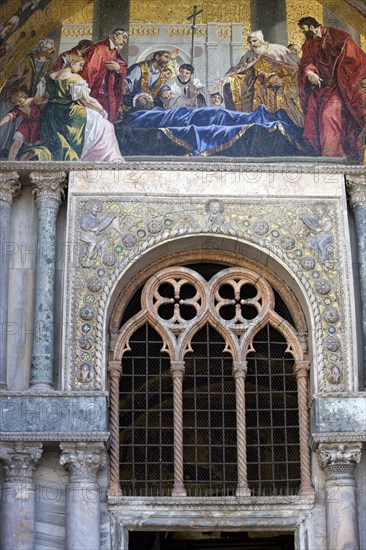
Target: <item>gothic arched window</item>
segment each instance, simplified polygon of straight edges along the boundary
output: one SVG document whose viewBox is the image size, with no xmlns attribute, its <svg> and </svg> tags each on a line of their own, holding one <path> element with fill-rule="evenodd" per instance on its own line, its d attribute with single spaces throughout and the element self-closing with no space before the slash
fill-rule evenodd
<svg viewBox="0 0 366 550">
<path fill-rule="evenodd" d="M 110 493 L 137 496 L 238 496 L 306 493 L 311 491 L 310 470 L 310 455 L 308 446 L 307 379 L 309 363 L 289 309 L 279 294 L 264 277 L 252 270 L 240 267 L 230 268 L 207 264 L 173 267 L 159 270 L 137 291 L 125 310 L 118 333 L 113 339 L 113 354 L 109 363 L 111 387 L 111 474 Z"/>
</svg>

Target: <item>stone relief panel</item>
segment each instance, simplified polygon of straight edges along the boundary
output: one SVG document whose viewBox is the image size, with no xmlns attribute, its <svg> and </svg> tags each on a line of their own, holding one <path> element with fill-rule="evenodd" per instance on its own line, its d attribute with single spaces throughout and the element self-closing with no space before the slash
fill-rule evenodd
<svg viewBox="0 0 366 550">
<path fill-rule="evenodd" d="M 316 200 L 292 199 L 286 202 L 273 199 L 265 202 L 253 199 L 181 198 L 177 201 L 170 198 L 101 196 L 97 199 L 79 195 L 72 198 L 71 217 L 69 221 L 69 251 L 66 287 L 67 293 L 65 363 L 65 387 L 81 391 L 103 389 L 106 351 L 105 317 L 111 291 L 123 271 L 152 247 L 185 235 L 217 235 L 235 238 L 259 248 L 285 265 L 299 283 L 312 311 L 313 326 L 308 329 L 314 331 L 316 348 L 312 363 L 317 365 L 318 390 L 322 392 L 350 391 L 353 387 L 353 352 L 350 345 L 350 313 L 348 309 L 348 289 L 344 279 L 349 271 L 339 268 L 344 259 L 340 244 L 344 242 L 342 215 L 337 200 Z"/>
</svg>

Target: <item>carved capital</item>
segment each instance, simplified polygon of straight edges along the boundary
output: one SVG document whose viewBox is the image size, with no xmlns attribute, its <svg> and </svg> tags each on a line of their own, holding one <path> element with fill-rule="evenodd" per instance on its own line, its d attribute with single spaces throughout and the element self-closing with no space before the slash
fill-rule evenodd
<svg viewBox="0 0 366 550">
<path fill-rule="evenodd" d="M 234 378 L 245 378 L 247 371 L 247 361 L 234 361 L 233 364 L 233 374 Z"/>
<path fill-rule="evenodd" d="M 302 361 L 296 361 L 296 363 L 294 369 L 295 375 L 297 379 L 302 377 L 306 379 L 308 375 L 308 371 L 310 370 L 310 363 L 307 359 Z"/>
<path fill-rule="evenodd" d="M 347 194 L 350 205 L 352 209 L 359 205 L 366 207 L 366 175 L 360 175 L 358 176 L 352 176 L 352 178 L 347 178 L 346 182 Z"/>
<path fill-rule="evenodd" d="M 16 443 L 9 445 L 0 445 L 0 460 L 4 466 L 6 481 L 20 482 L 31 481 L 33 476 L 33 472 L 42 455 L 42 443 Z"/>
<path fill-rule="evenodd" d="M 344 467 L 350 467 L 350 471 L 352 471 L 355 465 L 360 462 L 362 445 L 361 443 L 336 443 L 332 444 L 320 444 L 318 450 L 320 468 L 327 468 L 336 466 L 339 467 L 345 471 Z"/>
<path fill-rule="evenodd" d="M 111 378 L 115 379 L 119 379 L 122 373 L 122 365 L 120 360 L 116 361 L 112 360 L 108 362 L 108 366 L 107 369 Z"/>
<path fill-rule="evenodd" d="M 56 172 L 31 172 L 29 176 L 34 187 L 33 192 L 36 196 L 36 201 L 43 199 L 54 201 L 59 204 L 63 199 L 65 192 L 64 190 L 67 184 L 66 179 L 66 173 L 60 171 Z"/>
<path fill-rule="evenodd" d="M 64 466 L 69 472 L 70 476 L 70 481 L 77 482 L 83 481 L 90 482 L 95 481 L 98 470 L 104 466 L 106 462 L 106 453 L 104 443 L 80 443 L 61 443 L 60 447 L 62 451 L 60 458 L 60 464 Z"/>
<path fill-rule="evenodd" d="M 173 378 L 183 378 L 183 377 L 185 370 L 185 365 L 184 361 L 171 361 L 170 368 L 171 373 Z"/>
<path fill-rule="evenodd" d="M 2 172 L 0 175 L 0 201 L 6 202 L 11 205 L 14 198 L 20 191 L 21 185 L 18 180 L 19 180 L 19 175 L 15 172 Z"/>
</svg>

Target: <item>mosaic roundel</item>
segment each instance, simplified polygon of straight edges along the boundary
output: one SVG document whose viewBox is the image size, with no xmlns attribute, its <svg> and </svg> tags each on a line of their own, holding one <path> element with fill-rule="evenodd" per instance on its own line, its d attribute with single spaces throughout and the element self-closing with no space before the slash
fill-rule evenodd
<svg viewBox="0 0 366 550">
<path fill-rule="evenodd" d="M 103 287 L 103 284 L 101 280 L 96 278 L 92 278 L 87 281 L 87 287 L 90 292 L 97 293 L 101 291 Z"/>
<path fill-rule="evenodd" d="M 80 318 L 86 321 L 91 321 L 95 316 L 95 312 L 94 308 L 87 306 L 83 306 L 79 311 Z"/>
<path fill-rule="evenodd" d="M 324 345 L 325 343 L 325 346 L 328 351 L 335 352 L 339 350 L 341 345 L 340 341 L 337 337 L 333 336 L 328 336 L 325 340 Z"/>
<path fill-rule="evenodd" d="M 336 323 L 339 319 L 339 313 L 337 309 L 330 307 L 326 309 L 325 310 L 323 316 L 324 320 L 328 323 Z"/>
<path fill-rule="evenodd" d="M 263 220 L 253 223 L 252 228 L 253 233 L 259 236 L 264 236 L 269 232 L 270 228 L 269 223 Z"/>
<path fill-rule="evenodd" d="M 315 267 L 316 263 L 315 259 L 309 256 L 304 256 L 300 261 L 301 267 L 306 271 L 312 271 Z"/>
<path fill-rule="evenodd" d="M 320 280 L 315 283 L 315 289 L 317 293 L 321 295 L 325 295 L 329 293 L 330 292 L 332 287 L 331 286 L 329 282 L 322 280 Z"/>
</svg>

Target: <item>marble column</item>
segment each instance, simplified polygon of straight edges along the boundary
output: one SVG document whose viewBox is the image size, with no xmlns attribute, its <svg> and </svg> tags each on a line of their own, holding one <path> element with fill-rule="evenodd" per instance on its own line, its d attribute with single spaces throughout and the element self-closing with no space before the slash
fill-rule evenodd
<svg viewBox="0 0 366 550">
<path fill-rule="evenodd" d="M 186 497 L 186 491 L 184 485 L 183 448 L 183 395 L 182 386 L 185 369 L 184 361 L 171 361 L 170 370 L 173 380 L 173 393 L 174 435 L 174 482 L 172 492 L 172 496 L 182 497 Z"/>
<path fill-rule="evenodd" d="M 61 453 L 60 462 L 69 472 L 69 481 L 66 491 L 66 550 L 100 550 L 100 488 L 97 482 L 97 471 L 106 464 L 106 455 L 104 443 L 60 443 Z"/>
<path fill-rule="evenodd" d="M 312 486 L 311 477 L 311 458 L 309 444 L 309 423 L 308 400 L 308 377 L 310 369 L 310 364 L 308 360 L 303 360 L 301 361 L 296 361 L 295 368 L 295 374 L 297 382 L 298 396 L 299 425 L 301 468 L 301 484 L 299 494 L 303 496 L 314 496 L 315 492 Z"/>
<path fill-rule="evenodd" d="M 357 240 L 358 258 L 358 267 L 360 287 L 361 301 L 362 328 L 363 336 L 364 363 L 365 367 L 364 382 L 366 387 L 366 175 L 360 175 L 347 178 L 347 187 L 349 203 L 352 209 L 354 217 Z"/>
<path fill-rule="evenodd" d="M 320 466 L 325 469 L 327 476 L 325 487 L 327 550 L 359 550 L 358 515 L 357 511 L 356 484 L 354 473 L 355 464 L 360 463 L 362 443 L 325 443 L 319 445 L 318 451 Z"/>
<path fill-rule="evenodd" d="M 35 487 L 33 481 L 33 472 L 42 454 L 42 443 L 13 443 L 0 445 L 0 460 L 4 466 L 4 479 L 2 487 L 2 509 L 1 532 L 1 550 L 34 550 L 35 536 Z"/>
<path fill-rule="evenodd" d="M 19 177 L 16 172 L 4 172 L 0 174 L 0 251 L 1 255 L 0 270 L 0 333 L 1 337 L 0 342 L 0 389 L 7 389 L 7 333 L 8 311 L 8 290 L 9 268 L 9 260 L 11 252 L 10 233 L 10 222 L 11 208 L 14 197 L 20 189 Z"/>
<path fill-rule="evenodd" d="M 245 380 L 247 372 L 247 361 L 233 361 L 233 376 L 235 380 L 236 396 L 236 411 L 237 433 L 237 448 L 238 470 L 238 482 L 235 495 L 241 497 L 250 496 L 250 491 L 247 480 L 247 466 L 246 443 L 246 423 L 245 400 Z"/>
<path fill-rule="evenodd" d="M 30 387 L 35 390 L 49 390 L 53 388 L 54 378 L 54 298 L 56 247 L 56 221 L 59 208 L 64 192 L 66 174 L 62 172 L 46 173 L 34 172 L 29 175 L 34 187 L 38 212 L 37 255 L 34 312 L 34 320 L 32 350 L 31 377 Z"/>
</svg>

